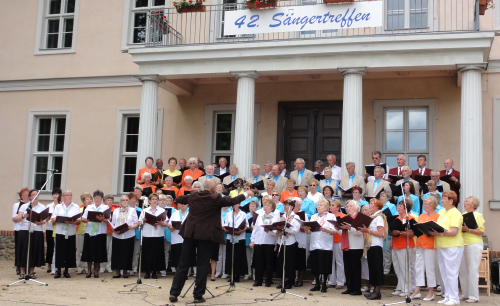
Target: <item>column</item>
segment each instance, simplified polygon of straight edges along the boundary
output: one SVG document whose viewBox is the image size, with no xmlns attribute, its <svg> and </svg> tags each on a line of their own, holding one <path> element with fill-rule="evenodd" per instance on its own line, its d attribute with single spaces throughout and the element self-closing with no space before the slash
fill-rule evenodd
<svg viewBox="0 0 500 306">
<path fill-rule="evenodd" d="M 467 196 L 472 195 L 477 197 L 482 201 L 477 211 L 482 213 L 485 204 L 483 201 L 483 163 L 482 120 L 482 104 L 481 81 L 481 73 L 486 69 L 486 64 L 482 63 L 478 64 L 458 65 L 458 72 L 462 74 L 461 93 L 461 121 L 460 156 L 461 187 L 460 194 L 461 201 L 460 208 L 463 209 L 463 201 Z"/>
<path fill-rule="evenodd" d="M 356 167 L 356 173 L 361 175 L 363 171 L 363 129 L 362 102 L 362 78 L 366 73 L 366 68 L 339 68 L 340 71 L 344 77 L 343 107 L 342 122 L 342 154 L 341 158 L 342 176 L 347 175 L 345 168 L 345 163 L 350 161 L 355 163 Z"/>
<path fill-rule="evenodd" d="M 255 144 L 254 141 L 255 137 L 254 133 L 255 129 L 254 117 L 255 99 L 255 80 L 261 77 L 256 71 L 241 71 L 239 72 L 231 72 L 233 76 L 237 78 L 238 82 L 237 92 L 236 111 L 235 126 L 233 163 L 237 165 L 239 170 L 239 174 L 248 177 L 251 172 L 251 164 L 255 162 L 255 158 L 253 153 Z"/>
<path fill-rule="evenodd" d="M 150 156 L 156 159 L 155 152 L 156 147 L 157 125 L 158 91 L 158 83 L 165 81 L 163 78 L 157 75 L 136 75 L 135 77 L 139 79 L 142 83 L 141 103 L 140 110 L 140 119 L 137 156 L 137 163 L 136 168 L 138 173 L 139 169 L 143 167 L 146 157 Z"/>
</svg>

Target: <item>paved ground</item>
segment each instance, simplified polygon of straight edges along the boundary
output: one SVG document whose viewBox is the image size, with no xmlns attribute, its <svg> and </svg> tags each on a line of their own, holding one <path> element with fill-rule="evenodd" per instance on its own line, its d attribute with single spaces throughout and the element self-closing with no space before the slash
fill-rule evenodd
<svg viewBox="0 0 500 306">
<path fill-rule="evenodd" d="M 138 292 L 130 292 L 130 287 L 124 289 L 124 284 L 136 283 L 137 278 L 121 279 L 112 279 L 110 273 L 101 274 L 99 279 L 86 279 L 84 275 L 77 275 L 73 271 L 71 279 L 55 279 L 43 270 L 37 269 L 38 281 L 48 282 L 48 286 L 42 286 L 33 282 L 9 287 L 5 286 L 17 280 L 15 275 L 12 261 L 0 261 L 0 283 L 2 287 L 0 294 L 0 305 L 20 305 L 24 304 L 33 305 L 111 305 L 115 306 L 130 305 L 159 305 L 167 303 L 172 279 L 172 275 L 156 280 L 144 280 L 142 282 L 161 286 L 161 290 L 140 284 Z M 265 305 L 347 305 L 351 306 L 366 305 L 380 305 L 402 301 L 404 299 L 397 297 L 391 297 L 392 288 L 384 288 L 382 301 L 369 301 L 361 296 L 352 297 L 339 294 L 342 290 L 329 289 L 327 293 L 312 293 L 308 290 L 312 287 L 308 281 L 304 287 L 291 289 L 288 292 L 306 296 L 306 301 L 288 294 L 273 302 L 269 301 L 270 295 L 279 291 L 273 287 L 269 288 L 259 287 L 252 290 L 237 287 L 235 291 L 227 293 L 227 287 L 217 289 L 216 286 L 228 285 L 226 280 L 218 279 L 214 282 L 208 281 L 208 288 L 216 297 L 212 299 L 208 299 L 206 305 L 250 305 L 254 304 Z M 480 305 L 500 305 L 500 295 L 493 294 L 489 298 L 485 293 L 481 293 Z M 183 305 L 192 303 L 192 289 L 185 298 L 180 298 L 176 305 Z M 242 281 L 239 285 L 251 287 L 252 281 Z M 421 305 L 438 305 L 437 300 L 432 302 L 421 302 Z M 191 284 L 193 280 L 191 276 L 186 284 Z M 209 297 L 209 293 L 204 297 Z"/>
</svg>

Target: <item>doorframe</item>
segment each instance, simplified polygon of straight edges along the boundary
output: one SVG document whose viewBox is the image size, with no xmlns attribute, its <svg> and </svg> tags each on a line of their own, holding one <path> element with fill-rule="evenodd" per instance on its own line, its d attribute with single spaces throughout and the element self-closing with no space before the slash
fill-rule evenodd
<svg viewBox="0 0 500 306">
<path fill-rule="evenodd" d="M 284 159 L 284 127 L 285 111 L 289 109 L 309 108 L 338 109 L 343 110 L 343 100 L 327 100 L 323 101 L 318 100 L 314 101 L 282 101 L 278 102 L 278 109 L 277 132 L 277 146 L 276 153 L 277 161 Z M 293 167 L 291 165 L 287 165 L 288 170 L 292 171 Z M 343 111 L 342 114 L 343 117 Z"/>
</svg>

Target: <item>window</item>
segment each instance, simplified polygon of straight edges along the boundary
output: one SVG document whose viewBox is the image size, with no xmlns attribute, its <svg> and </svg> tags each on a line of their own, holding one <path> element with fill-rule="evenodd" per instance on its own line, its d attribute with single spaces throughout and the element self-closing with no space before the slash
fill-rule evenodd
<svg viewBox="0 0 500 306">
<path fill-rule="evenodd" d="M 376 149 L 382 152 L 385 161 L 391 169 L 397 166 L 396 160 L 398 155 L 406 155 L 407 165 L 414 169 L 418 168 L 416 160 L 418 155 L 425 155 L 427 159 L 427 167 L 434 168 L 434 157 L 435 121 L 437 118 L 437 100 L 431 99 L 416 99 L 414 100 L 379 100 L 375 101 L 374 116 L 376 120 L 376 141 L 377 145 Z"/>
<path fill-rule="evenodd" d="M 220 34 L 221 32 L 221 37 L 235 37 L 235 35 L 224 35 L 224 28 L 225 16 L 225 12 L 228 11 L 237 10 L 237 0 L 223 0 L 223 11 L 221 15 L 221 24 L 220 22 L 221 29 Z"/>
<path fill-rule="evenodd" d="M 124 130 L 125 130 L 123 142 L 124 142 L 123 150 L 121 154 L 122 155 L 121 159 L 123 164 L 122 171 L 120 174 L 122 178 L 121 182 L 120 193 L 130 192 L 135 185 L 136 175 L 137 157 L 137 153 L 139 133 L 139 116 L 127 116 L 124 121 L 125 126 Z"/>
<path fill-rule="evenodd" d="M 54 188 L 59 188 L 64 189 L 65 184 L 68 144 L 67 137 L 69 133 L 70 120 L 69 111 L 30 111 L 28 123 L 28 133 L 26 141 L 25 165 L 24 166 L 23 185 L 35 188 L 40 189 L 46 181 L 51 175 L 50 169 L 55 169 L 57 170 L 42 191 L 42 195 L 48 195 L 49 198 L 41 197 L 42 200 L 50 199 L 50 192 Z"/>
<path fill-rule="evenodd" d="M 221 157 L 226 157 L 229 164 L 232 159 L 234 140 L 234 122 L 235 112 L 218 112 L 214 114 L 215 116 L 214 144 L 213 145 L 214 149 L 212 155 L 211 162 L 217 161 Z"/>
<path fill-rule="evenodd" d="M 386 30 L 393 30 L 416 29 L 423 29 L 428 28 L 428 20 L 429 16 L 428 7 L 428 0 L 387 0 L 387 9 Z"/>
<path fill-rule="evenodd" d="M 39 0 L 39 21 L 37 29 L 37 38 L 35 54 L 50 53 L 62 53 L 75 52 L 77 21 L 77 15 L 79 4 L 79 0 Z"/>
<path fill-rule="evenodd" d="M 130 38 L 128 41 L 132 44 L 142 44 L 146 43 L 149 33 L 150 26 L 148 17 L 148 11 L 153 10 L 165 10 L 165 0 L 131 0 L 132 2 L 131 12 L 130 19 L 131 29 Z"/>
</svg>

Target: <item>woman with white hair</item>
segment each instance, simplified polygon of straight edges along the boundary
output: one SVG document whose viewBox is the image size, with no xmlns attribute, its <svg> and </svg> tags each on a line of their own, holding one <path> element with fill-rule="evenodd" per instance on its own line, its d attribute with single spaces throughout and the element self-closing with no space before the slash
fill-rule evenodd
<svg viewBox="0 0 500 306">
<path fill-rule="evenodd" d="M 186 195 L 189 194 L 185 192 L 189 192 L 189 193 L 193 191 L 193 178 L 190 176 L 188 175 L 183 178 L 183 181 L 185 185 L 180 189 L 179 194 L 180 195 Z M 185 170 L 188 171 L 190 170 Z"/>
<path fill-rule="evenodd" d="M 464 243 L 464 250 L 459 272 L 460 285 L 462 290 L 462 298 L 466 300 L 469 303 L 474 303 L 479 301 L 479 294 L 478 285 L 479 277 L 478 273 L 483 251 L 483 241 L 482 237 L 484 234 L 485 226 L 484 228 L 485 221 L 482 214 L 476 211 L 480 204 L 480 200 L 474 196 L 468 196 L 464 202 L 464 208 L 466 212 L 463 214 L 472 213 L 477 224 L 477 229 L 470 229 L 465 223 L 462 227 L 462 235 Z"/>
<path fill-rule="evenodd" d="M 145 172 L 142 175 L 142 180 L 144 183 L 140 185 L 142 188 L 142 195 L 146 197 L 147 197 L 152 193 L 156 193 L 156 186 L 152 184 L 151 183 L 152 177 L 151 173 Z"/>
<path fill-rule="evenodd" d="M 199 170 L 198 167 L 198 160 L 194 157 L 192 157 L 188 159 L 188 165 L 189 169 L 185 170 L 183 173 L 181 184 L 184 186 L 186 186 L 185 178 L 188 176 L 191 177 L 192 181 L 197 179 L 204 174 L 203 171 Z"/>
<path fill-rule="evenodd" d="M 363 254 L 364 244 L 364 236 L 362 232 L 358 231 L 347 224 L 342 226 L 341 225 L 342 234 L 341 248 L 343 252 L 344 270 L 345 270 L 347 290 L 343 291 L 342 294 L 358 295 L 362 295 L 361 288 L 361 258 Z M 346 203 L 346 213 L 354 219 L 359 214 L 361 208 L 358 202 L 351 200 Z"/>
<path fill-rule="evenodd" d="M 193 190 L 192 192 L 198 192 L 203 191 L 203 187 L 201 183 L 197 181 L 195 182 L 194 182 L 192 186 Z"/>
</svg>

